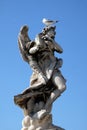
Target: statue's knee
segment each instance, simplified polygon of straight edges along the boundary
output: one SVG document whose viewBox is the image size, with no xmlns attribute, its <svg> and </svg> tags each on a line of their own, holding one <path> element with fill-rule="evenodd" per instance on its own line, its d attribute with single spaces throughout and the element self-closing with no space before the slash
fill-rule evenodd
<svg viewBox="0 0 87 130">
<path fill-rule="evenodd" d="M 66 89 L 66 85 L 65 84 L 60 87 L 59 88 L 59 89 L 61 93 L 65 91 Z"/>
</svg>

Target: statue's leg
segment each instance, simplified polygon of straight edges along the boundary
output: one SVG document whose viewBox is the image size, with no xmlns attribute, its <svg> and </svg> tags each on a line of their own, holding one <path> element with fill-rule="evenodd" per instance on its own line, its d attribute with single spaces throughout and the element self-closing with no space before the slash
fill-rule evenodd
<svg viewBox="0 0 87 130">
<path fill-rule="evenodd" d="M 53 85 L 57 87 L 57 88 L 60 92 L 60 93 L 64 92 L 66 88 L 66 83 L 65 85 L 66 81 L 62 75 L 60 71 L 56 71 L 56 73 L 55 71 L 52 77 L 52 83 L 55 84 Z"/>
<path fill-rule="evenodd" d="M 49 106 L 53 104 L 52 103 L 56 100 L 56 98 L 60 96 L 60 91 L 57 89 L 56 89 L 52 92 L 51 92 L 50 96 L 46 102 L 45 107 L 46 110 L 48 110 Z"/>
<path fill-rule="evenodd" d="M 61 94 L 61 93 L 65 91 L 66 87 L 65 82 L 66 82 L 64 78 L 63 77 L 59 71 L 59 73 L 55 72 L 53 75 L 52 80 L 53 85 L 57 87 L 56 88 L 53 92 L 51 92 L 50 96 L 47 101 L 45 106 L 46 110 L 49 106 L 50 105 L 57 99 L 55 98 L 58 98 Z"/>
<path fill-rule="evenodd" d="M 28 115 L 32 117 L 34 112 L 34 104 L 35 106 L 34 101 L 35 101 L 34 97 L 30 97 L 32 98 L 27 102 L 27 107 Z"/>
</svg>

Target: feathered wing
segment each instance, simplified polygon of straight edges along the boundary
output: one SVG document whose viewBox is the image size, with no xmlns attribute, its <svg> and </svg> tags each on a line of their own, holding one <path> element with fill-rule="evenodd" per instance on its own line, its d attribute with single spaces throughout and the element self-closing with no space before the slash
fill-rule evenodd
<svg viewBox="0 0 87 130">
<path fill-rule="evenodd" d="M 28 35 L 28 27 L 27 26 L 23 26 L 20 30 L 18 37 L 18 44 L 20 52 L 24 61 L 28 62 L 28 56 L 27 58 L 28 53 L 28 49 L 26 48 L 26 44 L 31 41 Z"/>
</svg>

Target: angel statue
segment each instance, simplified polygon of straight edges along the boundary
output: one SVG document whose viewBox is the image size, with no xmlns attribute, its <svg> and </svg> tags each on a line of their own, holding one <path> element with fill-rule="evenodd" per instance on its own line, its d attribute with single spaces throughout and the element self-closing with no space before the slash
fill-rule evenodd
<svg viewBox="0 0 87 130">
<path fill-rule="evenodd" d="M 50 116 L 50 114 L 46 114 L 51 112 L 52 105 L 55 100 L 66 90 L 66 81 L 61 72 L 60 69 L 62 66 L 63 61 L 61 58 L 57 58 L 55 55 L 55 52 L 60 53 L 60 54 L 63 53 L 63 49 L 62 48 L 55 40 L 56 30 L 55 32 L 56 26 L 46 26 L 42 31 L 42 32 L 37 35 L 36 36 L 34 40 L 30 40 L 29 36 L 28 35 L 28 28 L 25 24 L 20 30 L 19 36 L 18 37 L 18 41 L 19 47 L 22 57 L 30 66 L 33 72 L 32 73 L 30 80 L 30 85 L 27 89 L 23 91 L 23 93 L 16 96 L 15 97 L 14 99 L 16 104 L 23 108 L 25 116 L 27 116 L 31 118 L 40 120 L 46 117 L 45 121 L 47 119 L 47 115 Z M 57 128 L 59 130 L 63 130 L 62 128 L 54 127 Z"/>
</svg>

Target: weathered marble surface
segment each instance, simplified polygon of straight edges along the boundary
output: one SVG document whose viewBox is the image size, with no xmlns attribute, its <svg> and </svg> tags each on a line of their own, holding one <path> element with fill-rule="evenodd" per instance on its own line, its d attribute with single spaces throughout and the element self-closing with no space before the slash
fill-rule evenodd
<svg viewBox="0 0 87 130">
<path fill-rule="evenodd" d="M 56 27 L 54 26 L 46 26 L 42 31 L 42 32 L 37 35 L 36 36 L 34 40 L 30 40 L 29 36 L 28 35 L 28 28 L 27 26 L 23 26 L 20 30 L 20 32 L 18 38 L 19 48 L 22 55 L 22 58 L 27 62 L 28 62 L 33 72 L 30 79 L 30 86 L 20 94 L 14 96 L 14 100 L 15 104 L 16 104 L 22 108 L 24 112 L 24 116 L 25 116 L 22 122 L 22 130 L 65 130 L 61 128 L 52 124 L 52 116 L 51 111 L 53 102 L 65 91 L 66 87 L 66 81 L 63 76 L 60 70 L 60 69 L 62 66 L 63 60 L 55 56 L 55 52 L 60 53 L 60 55 L 63 51 L 62 47 L 55 41 L 55 37 L 56 33 L 55 31 Z"/>
</svg>

